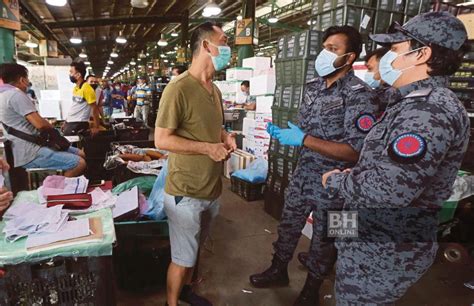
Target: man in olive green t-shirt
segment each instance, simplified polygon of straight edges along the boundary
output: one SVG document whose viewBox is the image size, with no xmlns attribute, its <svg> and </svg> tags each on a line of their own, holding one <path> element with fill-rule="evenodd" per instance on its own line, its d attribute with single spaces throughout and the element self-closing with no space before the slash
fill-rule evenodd
<svg viewBox="0 0 474 306">
<path fill-rule="evenodd" d="M 208 300 L 195 294 L 189 286 L 199 250 L 199 244 L 205 240 L 209 231 L 210 222 L 218 213 L 217 198 L 221 195 L 222 186 L 221 179 L 222 163 L 236 147 L 234 136 L 225 132 L 222 127 L 223 117 L 221 93 L 212 81 L 215 71 L 225 68 L 230 60 L 231 51 L 227 44 L 227 37 L 220 26 L 206 21 L 193 32 L 191 39 L 191 46 L 193 57 L 191 69 L 171 81 L 164 90 L 156 123 L 155 144 L 161 149 L 170 151 L 167 180 L 166 178 L 164 208 L 168 217 L 172 258 L 168 271 L 167 290 L 168 306 L 177 306 L 178 299 L 193 305 L 212 305 Z"/>
</svg>

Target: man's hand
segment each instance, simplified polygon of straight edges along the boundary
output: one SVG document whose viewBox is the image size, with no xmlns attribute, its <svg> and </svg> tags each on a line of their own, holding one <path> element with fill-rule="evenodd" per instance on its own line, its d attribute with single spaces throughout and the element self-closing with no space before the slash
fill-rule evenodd
<svg viewBox="0 0 474 306">
<path fill-rule="evenodd" d="M 7 209 L 13 199 L 13 193 L 9 191 L 6 188 L 2 187 L 4 188 L 0 188 L 0 212 L 2 212 Z"/>
<path fill-rule="evenodd" d="M 342 172 L 338 169 L 334 169 L 334 170 L 327 172 L 322 175 L 322 184 L 324 188 L 326 188 L 327 180 L 330 175 L 338 173 L 340 173 Z"/>
<path fill-rule="evenodd" d="M 305 133 L 297 126 L 290 122 L 288 122 L 289 129 L 284 129 L 278 130 L 274 132 L 275 136 L 278 140 L 280 144 L 294 146 L 302 146 L 305 137 Z"/>
<path fill-rule="evenodd" d="M 224 143 L 217 143 L 215 144 L 208 144 L 207 153 L 208 156 L 213 160 L 217 162 L 220 162 L 226 160 L 231 151 L 227 149 Z"/>
<path fill-rule="evenodd" d="M 227 133 L 225 132 L 223 141 L 226 148 L 226 149 L 231 151 L 232 152 L 236 150 L 237 148 L 236 140 L 235 138 L 236 134 L 234 133 Z"/>
<path fill-rule="evenodd" d="M 6 161 L 2 159 L 0 159 L 0 168 L 2 172 L 7 172 L 10 168 L 9 164 Z"/>
<path fill-rule="evenodd" d="M 91 129 L 90 127 L 90 132 L 92 137 L 97 136 L 100 130 L 100 129 L 96 127 L 92 127 Z"/>
</svg>

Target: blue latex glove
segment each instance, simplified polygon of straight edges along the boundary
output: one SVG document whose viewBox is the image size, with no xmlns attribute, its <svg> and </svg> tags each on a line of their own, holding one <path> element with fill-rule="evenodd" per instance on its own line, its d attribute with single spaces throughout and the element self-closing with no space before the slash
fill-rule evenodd
<svg viewBox="0 0 474 306">
<path fill-rule="evenodd" d="M 278 126 L 271 124 L 273 123 L 268 123 L 267 126 L 267 131 L 270 135 L 271 137 L 275 137 L 276 132 L 280 131 L 281 130 Z"/>
<path fill-rule="evenodd" d="M 305 137 L 305 133 L 297 126 L 290 122 L 288 122 L 289 129 L 281 129 L 275 132 L 275 136 L 278 140 L 280 144 L 294 146 L 302 146 Z"/>
</svg>

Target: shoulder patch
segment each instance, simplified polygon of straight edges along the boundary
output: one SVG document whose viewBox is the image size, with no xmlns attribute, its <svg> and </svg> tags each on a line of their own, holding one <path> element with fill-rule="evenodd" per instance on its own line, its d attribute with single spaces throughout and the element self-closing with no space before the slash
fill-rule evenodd
<svg viewBox="0 0 474 306">
<path fill-rule="evenodd" d="M 432 90 L 432 88 L 424 88 L 426 89 L 422 89 L 414 91 L 405 96 L 404 98 L 413 98 L 424 97 L 429 96 Z"/>
<path fill-rule="evenodd" d="M 363 113 L 357 117 L 355 124 L 357 129 L 362 132 L 367 133 L 370 131 L 376 121 L 376 120 L 375 116 L 369 113 Z"/>
<path fill-rule="evenodd" d="M 423 137 L 416 133 L 410 133 L 405 133 L 400 135 L 393 140 L 388 149 L 389 156 L 395 161 L 402 163 L 413 163 L 418 161 L 422 159 L 426 153 L 427 147 L 426 141 Z"/>
</svg>

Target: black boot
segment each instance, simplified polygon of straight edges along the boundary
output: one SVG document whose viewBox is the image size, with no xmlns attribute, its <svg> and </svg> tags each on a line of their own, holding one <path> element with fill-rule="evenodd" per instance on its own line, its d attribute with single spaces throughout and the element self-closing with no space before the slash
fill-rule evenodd
<svg viewBox="0 0 474 306">
<path fill-rule="evenodd" d="M 179 297 L 179 300 L 187 303 L 191 305 L 192 306 L 212 306 L 212 304 L 209 300 L 194 293 L 190 285 L 184 285 L 182 289 L 181 293 Z"/>
<path fill-rule="evenodd" d="M 255 274 L 250 276 L 250 282 L 254 287 L 259 288 L 277 287 L 282 286 L 286 286 L 289 284 L 288 271 L 287 272 L 288 267 L 288 263 L 282 262 L 277 256 L 273 256 L 272 265 L 268 269 L 263 272 L 259 274 Z"/>
<path fill-rule="evenodd" d="M 309 257 L 309 253 L 307 252 L 302 252 L 298 253 L 297 257 L 299 262 L 306 268 L 308 268 L 307 262 Z"/>
<path fill-rule="evenodd" d="M 322 278 L 318 279 L 308 274 L 305 284 L 303 288 L 295 302 L 293 306 L 319 306 L 319 290 L 323 282 Z"/>
</svg>

